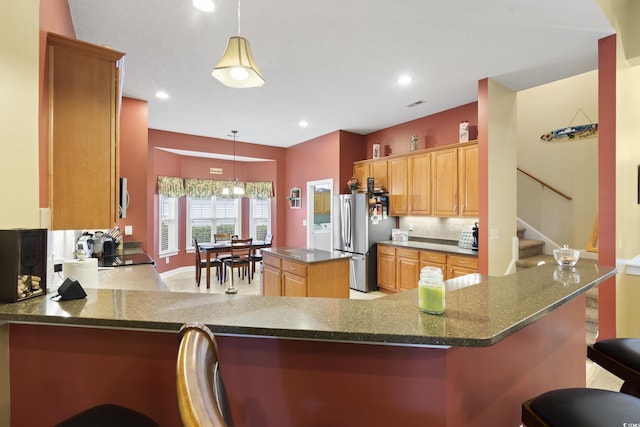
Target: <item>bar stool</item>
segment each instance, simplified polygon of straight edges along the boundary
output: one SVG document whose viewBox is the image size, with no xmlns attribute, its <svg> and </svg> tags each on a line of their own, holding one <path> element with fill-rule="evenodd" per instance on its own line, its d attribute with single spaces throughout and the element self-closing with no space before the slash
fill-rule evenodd
<svg viewBox="0 0 640 427">
<path fill-rule="evenodd" d="M 549 391 L 527 401 L 522 404 L 522 421 L 526 427 L 567 427 L 571 426 L 588 427 L 601 427 L 635 425 L 640 423 L 640 398 L 617 392 L 605 390 L 585 388 L 569 388 Z"/>
<path fill-rule="evenodd" d="M 587 347 L 587 357 L 605 369 L 623 380 L 624 382 L 620 390 L 621 392 L 635 396 L 640 398 L 640 338 L 613 338 L 600 341 Z"/>
</svg>

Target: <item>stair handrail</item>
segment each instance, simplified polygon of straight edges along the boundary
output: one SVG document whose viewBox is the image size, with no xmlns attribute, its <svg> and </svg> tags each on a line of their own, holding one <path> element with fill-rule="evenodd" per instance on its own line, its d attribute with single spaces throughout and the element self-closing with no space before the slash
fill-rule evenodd
<svg viewBox="0 0 640 427">
<path fill-rule="evenodd" d="M 539 183 L 543 186 L 548 188 L 554 192 L 568 200 L 572 200 L 572 197 L 562 192 L 550 185 L 540 179 L 525 171 L 519 167 L 516 169 Z"/>
</svg>

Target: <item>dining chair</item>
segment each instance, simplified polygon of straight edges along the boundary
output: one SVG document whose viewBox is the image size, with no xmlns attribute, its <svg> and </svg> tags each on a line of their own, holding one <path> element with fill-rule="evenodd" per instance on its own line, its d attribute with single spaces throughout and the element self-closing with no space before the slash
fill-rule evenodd
<svg viewBox="0 0 640 427">
<path fill-rule="evenodd" d="M 206 258 L 204 261 L 202 258 L 202 251 L 196 239 L 194 237 L 195 256 L 196 278 L 196 284 L 199 288 L 202 274 L 202 269 L 206 267 Z M 215 268 L 216 272 L 216 276 L 220 282 L 221 280 L 222 261 L 217 258 L 210 259 L 210 264 L 211 268 Z"/>
<path fill-rule="evenodd" d="M 226 267 L 230 268 L 230 275 L 232 281 L 231 288 L 235 288 L 233 281 L 233 270 L 238 268 L 238 273 L 242 273 L 243 278 L 248 271 L 251 262 L 249 257 L 250 257 L 252 249 L 252 238 L 245 239 L 235 239 L 231 241 L 231 246 L 230 251 L 232 255 L 228 258 L 222 260 L 226 276 Z M 251 282 L 251 275 L 247 274 L 249 285 Z"/>
<path fill-rule="evenodd" d="M 256 264 L 261 264 L 263 259 L 262 254 L 260 249 L 254 249 L 250 255 L 251 267 L 251 277 L 252 279 L 256 268 Z M 264 240 L 265 246 L 270 246 L 272 242 L 272 234 L 266 234 Z"/>
<path fill-rule="evenodd" d="M 213 334 L 207 326 L 199 322 L 191 322 L 183 325 L 179 332 L 179 346 L 176 371 L 177 397 L 179 413 L 183 426 L 188 427 L 204 426 L 219 427 L 229 427 L 233 425 L 225 388 L 220 369 L 217 347 L 217 343 Z"/>
</svg>

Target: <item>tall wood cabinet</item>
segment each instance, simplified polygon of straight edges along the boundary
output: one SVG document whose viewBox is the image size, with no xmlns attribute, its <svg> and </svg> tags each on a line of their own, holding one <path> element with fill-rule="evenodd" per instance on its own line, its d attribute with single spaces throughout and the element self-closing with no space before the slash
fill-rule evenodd
<svg viewBox="0 0 640 427">
<path fill-rule="evenodd" d="M 408 211 L 409 215 L 430 215 L 432 211 L 431 176 L 431 153 L 426 152 L 418 155 L 413 155 L 408 157 L 408 190 L 409 196 L 408 205 Z"/>
<path fill-rule="evenodd" d="M 477 217 L 479 214 L 479 160 L 478 156 L 479 152 L 478 144 L 468 145 L 458 148 L 458 172 L 459 196 L 460 216 Z"/>
<path fill-rule="evenodd" d="M 49 203 L 52 229 L 96 229 L 111 228 L 118 218 L 119 196 L 119 144 L 120 84 L 123 53 L 99 46 L 49 33 L 47 39 L 49 71 Z"/>
<path fill-rule="evenodd" d="M 451 148 L 432 152 L 432 187 L 433 195 L 432 199 L 433 203 L 433 215 L 450 217 L 458 215 L 458 153 L 457 148 Z"/>
<path fill-rule="evenodd" d="M 387 164 L 389 191 L 389 215 L 396 216 L 408 215 L 408 161 L 407 157 L 399 157 L 388 160 Z"/>
</svg>

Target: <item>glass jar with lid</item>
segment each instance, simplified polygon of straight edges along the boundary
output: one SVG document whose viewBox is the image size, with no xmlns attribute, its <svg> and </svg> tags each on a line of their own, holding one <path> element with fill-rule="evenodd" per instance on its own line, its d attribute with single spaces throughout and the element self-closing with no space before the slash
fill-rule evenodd
<svg viewBox="0 0 640 427">
<path fill-rule="evenodd" d="M 445 310 L 445 287 L 443 279 L 443 274 L 441 269 L 436 267 L 422 267 L 420 274 L 420 279 L 418 283 L 419 297 L 419 307 L 421 311 L 431 314 L 443 314 Z"/>
</svg>

